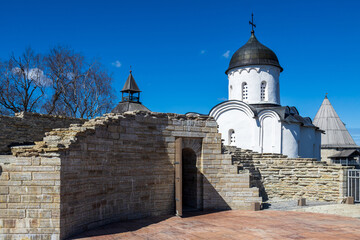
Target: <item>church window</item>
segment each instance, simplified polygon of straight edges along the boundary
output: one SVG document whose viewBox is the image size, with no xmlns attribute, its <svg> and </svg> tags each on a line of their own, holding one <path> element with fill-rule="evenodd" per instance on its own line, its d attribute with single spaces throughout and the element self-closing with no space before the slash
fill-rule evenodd
<svg viewBox="0 0 360 240">
<path fill-rule="evenodd" d="M 229 132 L 229 145 L 235 145 L 235 131 L 232 129 L 230 129 Z"/>
<path fill-rule="evenodd" d="M 261 91 L 260 98 L 261 96 L 261 101 L 266 101 L 266 82 L 262 82 L 261 85 Z"/>
<path fill-rule="evenodd" d="M 248 87 L 247 83 L 243 83 L 242 90 L 242 96 L 243 100 L 247 100 L 248 98 Z"/>
</svg>

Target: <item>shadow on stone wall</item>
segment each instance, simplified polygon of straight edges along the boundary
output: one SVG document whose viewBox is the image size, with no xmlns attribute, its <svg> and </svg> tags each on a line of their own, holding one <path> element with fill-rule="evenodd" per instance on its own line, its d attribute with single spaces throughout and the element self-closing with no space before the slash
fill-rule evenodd
<svg viewBox="0 0 360 240">
<path fill-rule="evenodd" d="M 248 168 L 249 168 L 250 176 L 250 187 L 257 187 L 259 190 L 260 197 L 262 197 L 262 201 L 264 202 L 268 200 L 269 200 L 267 192 L 262 180 L 262 176 L 260 171 L 255 166 L 253 162 L 254 161 L 250 161 Z"/>
<path fill-rule="evenodd" d="M 241 157 L 235 153 L 236 154 L 232 156 L 232 160 L 234 165 L 238 165 L 238 169 L 241 174 L 242 170 L 243 172 L 248 171 L 250 174 L 250 187 L 257 187 L 259 190 L 259 194 L 262 199 L 263 203 L 264 202 L 270 199 L 269 198 L 265 187 L 263 183 L 262 176 L 260 170 L 255 166 L 254 161 L 251 157 L 247 156 L 246 163 L 241 161 Z"/>
<path fill-rule="evenodd" d="M 204 196 L 203 202 L 204 210 L 207 211 L 214 211 L 214 210 L 218 211 L 227 210 L 231 210 L 231 208 L 224 199 L 214 187 L 210 182 L 205 175 L 202 175 L 203 179 L 204 187 L 204 192 L 203 196 Z"/>
</svg>

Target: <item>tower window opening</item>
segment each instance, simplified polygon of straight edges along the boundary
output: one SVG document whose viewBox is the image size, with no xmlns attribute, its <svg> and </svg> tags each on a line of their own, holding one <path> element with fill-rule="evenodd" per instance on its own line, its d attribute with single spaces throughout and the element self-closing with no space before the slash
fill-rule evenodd
<svg viewBox="0 0 360 240">
<path fill-rule="evenodd" d="M 235 145 L 235 131 L 232 129 L 230 129 L 229 132 L 229 145 Z"/>
<path fill-rule="evenodd" d="M 248 87 L 247 83 L 243 83 L 242 92 L 242 94 L 243 100 L 248 100 Z"/>
<path fill-rule="evenodd" d="M 260 95 L 261 101 L 266 101 L 266 82 L 262 82 L 261 85 L 261 93 Z"/>
</svg>

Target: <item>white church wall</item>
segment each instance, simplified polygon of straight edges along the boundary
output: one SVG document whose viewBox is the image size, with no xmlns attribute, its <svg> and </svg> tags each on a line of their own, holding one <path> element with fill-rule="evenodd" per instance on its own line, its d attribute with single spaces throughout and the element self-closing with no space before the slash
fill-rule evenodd
<svg viewBox="0 0 360 240">
<path fill-rule="evenodd" d="M 259 130 L 260 135 L 259 140 L 260 138 L 260 145 L 262 154 L 263 153 L 281 153 L 281 124 L 279 116 L 273 111 L 269 110 L 264 110 L 266 111 L 262 111 L 259 115 L 260 131 Z"/>
<path fill-rule="evenodd" d="M 236 110 L 230 110 L 220 115 L 217 121 L 219 125 L 219 131 L 222 135 L 222 139 L 224 139 L 224 145 L 233 145 L 241 148 L 250 149 L 253 147 L 254 137 L 255 136 L 253 131 L 254 127 L 254 119 L 249 118 L 244 112 Z M 233 139 L 233 143 L 230 142 L 229 130 L 233 130 L 235 136 Z"/>
<path fill-rule="evenodd" d="M 280 70 L 278 67 L 263 65 L 256 65 L 252 66 L 240 67 L 232 70 L 228 72 L 229 86 L 229 100 L 240 100 L 245 102 L 249 104 L 264 103 L 280 104 L 280 99 L 279 80 Z M 262 102 L 261 95 L 261 85 L 264 81 L 266 83 L 265 98 Z M 247 85 L 247 99 L 244 99 L 243 94 L 243 86 L 245 82 Z"/>
<path fill-rule="evenodd" d="M 299 152 L 299 147 L 298 143 L 300 142 L 300 125 L 283 123 L 282 130 L 282 154 L 286 155 L 291 158 L 297 158 L 299 155 L 298 150 Z"/>
<path fill-rule="evenodd" d="M 255 152 L 260 150 L 258 143 L 259 142 L 258 135 L 259 130 L 253 111 L 245 103 L 237 101 L 230 101 L 219 105 L 213 108 L 210 113 L 210 116 L 213 116 L 217 122 L 219 126 L 219 131 L 221 134 L 225 145 L 233 145 L 241 148 L 248 149 L 253 149 Z"/>
</svg>

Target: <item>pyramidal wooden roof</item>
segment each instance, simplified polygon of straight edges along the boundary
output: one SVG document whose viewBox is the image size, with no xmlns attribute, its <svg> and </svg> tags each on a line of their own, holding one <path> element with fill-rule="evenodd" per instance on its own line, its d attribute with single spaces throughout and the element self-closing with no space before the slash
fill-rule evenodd
<svg viewBox="0 0 360 240">
<path fill-rule="evenodd" d="M 141 92 L 134 79 L 132 75 L 132 71 L 130 71 L 130 73 L 127 79 L 127 80 L 124 85 L 122 90 L 120 91 L 123 92 Z"/>
<path fill-rule="evenodd" d="M 326 133 L 321 135 L 321 148 L 360 148 L 356 144 L 346 128 L 344 124 L 340 119 L 338 115 L 326 95 L 312 123 L 321 129 Z"/>
</svg>

